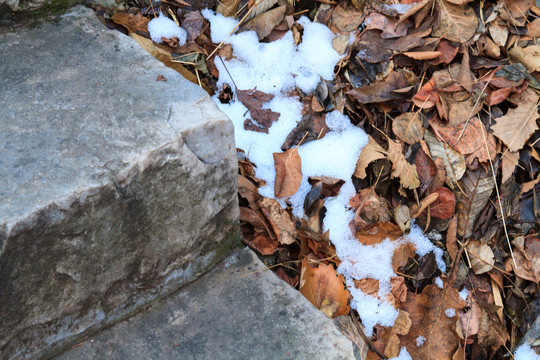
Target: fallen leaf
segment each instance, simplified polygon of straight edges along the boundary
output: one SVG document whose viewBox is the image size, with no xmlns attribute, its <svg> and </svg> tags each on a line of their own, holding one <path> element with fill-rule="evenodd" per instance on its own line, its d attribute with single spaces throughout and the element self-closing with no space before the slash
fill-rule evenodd
<svg viewBox="0 0 540 360">
<path fill-rule="evenodd" d="M 271 127 L 273 122 L 278 121 L 280 114 L 269 109 L 263 109 L 261 108 L 263 104 L 271 100 L 275 96 L 255 89 L 250 90 L 237 90 L 237 95 L 238 99 L 249 110 L 252 117 L 260 126 L 267 129 Z"/>
<path fill-rule="evenodd" d="M 464 156 L 451 148 L 450 146 L 437 140 L 431 131 L 425 131 L 424 139 L 428 145 L 433 159 L 438 158 L 443 160 L 448 180 L 452 188 L 464 175 L 466 168 L 466 161 Z"/>
<path fill-rule="evenodd" d="M 397 72 L 391 72 L 384 81 L 375 82 L 371 84 L 350 90 L 346 94 L 350 95 L 357 101 L 362 104 L 383 102 L 391 100 L 404 98 L 402 97 L 404 96 L 394 91 L 408 86 L 403 75 Z"/>
<path fill-rule="evenodd" d="M 349 6 L 345 7 L 339 4 L 333 9 L 331 20 L 333 25 L 335 25 L 339 31 L 346 32 L 350 32 L 358 29 L 364 20 L 363 12 L 359 11 L 354 8 Z"/>
<path fill-rule="evenodd" d="M 380 222 L 371 225 L 365 228 L 356 231 L 355 236 L 358 241 L 364 245 L 374 245 L 379 243 L 388 238 L 391 240 L 395 240 L 399 238 L 403 233 L 400 228 L 396 225 L 392 223 L 388 222 Z"/>
<path fill-rule="evenodd" d="M 349 204 L 350 208 L 356 209 L 354 221 L 355 227 L 358 229 L 363 229 L 376 222 L 387 222 L 391 220 L 390 215 L 387 209 L 386 203 L 378 196 L 374 190 L 370 188 L 363 189 L 352 198 L 350 199 Z"/>
<path fill-rule="evenodd" d="M 409 314 L 405 311 L 399 309 L 398 315 L 390 331 L 384 351 L 384 355 L 389 358 L 395 358 L 399 355 L 401 346 L 400 345 L 400 340 L 398 335 L 405 335 L 409 332 L 412 323 Z"/>
<path fill-rule="evenodd" d="M 439 10 L 440 21 L 432 33 L 432 36 L 437 37 L 443 37 L 452 42 L 456 42 L 465 43 L 474 35 L 478 26 L 478 19 L 473 8 L 469 6 L 456 5 L 444 0 L 437 0 L 437 6 Z"/>
<path fill-rule="evenodd" d="M 518 46 L 513 47 L 508 50 L 508 54 L 513 62 L 518 62 L 523 64 L 527 70 L 531 73 L 536 71 L 540 69 L 540 45 L 532 45 L 522 48 Z"/>
<path fill-rule="evenodd" d="M 393 212 L 394 220 L 404 234 L 408 234 L 410 232 L 411 218 L 410 214 L 409 209 L 407 206 L 403 205 L 397 205 L 393 210 Z"/>
<path fill-rule="evenodd" d="M 464 155 L 472 154 L 471 159 L 478 158 L 478 162 L 486 162 L 490 160 L 494 160 L 496 156 L 496 144 L 493 135 L 486 130 L 484 124 L 476 117 L 470 119 L 468 124 L 464 123 L 453 126 L 436 126 L 437 133 L 455 150 Z"/>
<path fill-rule="evenodd" d="M 535 236 L 529 236 L 525 238 L 524 236 L 518 236 L 513 241 L 514 257 L 518 266 L 516 267 L 511 259 L 508 260 L 513 268 L 515 274 L 519 277 L 537 283 L 540 281 L 540 239 Z"/>
<path fill-rule="evenodd" d="M 297 231 L 294 225 L 294 223 L 289 214 L 286 210 L 282 209 L 280 205 L 275 199 L 264 198 L 258 203 L 261 209 L 277 237 L 277 239 L 280 244 L 288 245 L 295 242 L 297 235 L 296 236 Z"/>
<path fill-rule="evenodd" d="M 459 322 L 458 333 L 462 339 L 470 338 L 478 334 L 480 328 L 480 324 L 482 315 L 482 310 L 472 296 L 468 296 L 466 302 L 468 309 L 464 309 L 464 312 L 461 312 L 458 314 L 459 318 Z"/>
<path fill-rule="evenodd" d="M 438 51 L 416 51 L 412 52 L 403 52 L 402 54 L 413 59 L 418 60 L 428 60 L 435 59 L 442 55 L 442 52 Z"/>
<path fill-rule="evenodd" d="M 184 19 L 181 25 L 186 30 L 187 34 L 187 42 L 193 41 L 198 38 L 201 32 L 204 23 L 204 19 L 200 11 L 188 11 L 185 15 Z"/>
<path fill-rule="evenodd" d="M 475 82 L 474 75 L 470 69 L 469 60 L 469 53 L 467 49 L 463 54 L 462 62 L 459 69 L 458 82 L 460 85 L 470 93 L 472 92 L 473 86 Z"/>
<path fill-rule="evenodd" d="M 134 14 L 126 12 L 118 12 L 114 14 L 111 18 L 114 22 L 127 28 L 129 32 L 134 33 L 145 36 L 145 35 L 149 37 L 148 28 L 149 19 L 141 14 L 139 10 Z"/>
<path fill-rule="evenodd" d="M 410 189 L 414 189 L 420 187 L 420 181 L 416 170 L 416 166 L 410 164 L 406 161 L 404 156 L 402 152 L 403 146 L 400 144 L 389 139 L 388 142 L 388 148 L 387 155 L 388 159 L 392 162 L 392 177 L 399 177 L 401 185 L 406 188 Z"/>
<path fill-rule="evenodd" d="M 392 129 L 398 138 L 403 141 L 409 144 L 413 144 L 417 142 L 423 138 L 424 132 L 423 124 L 422 119 L 422 115 L 418 112 L 409 112 L 401 114 L 395 118 L 392 122 Z"/>
<path fill-rule="evenodd" d="M 497 22 L 490 24 L 489 28 L 489 32 L 494 42 L 499 46 L 505 46 L 507 41 L 509 32 L 507 27 L 505 26 L 499 25 Z"/>
<path fill-rule="evenodd" d="M 510 179 L 511 179 L 514 172 L 515 168 L 519 161 L 519 152 L 506 151 L 501 159 L 502 177 L 502 184 L 506 183 Z"/>
<path fill-rule="evenodd" d="M 382 14 L 375 12 L 370 13 L 363 22 L 368 30 L 376 29 L 382 31 L 380 35 L 383 38 L 394 38 L 401 37 L 407 35 L 408 28 L 412 25 L 410 22 L 404 22 L 398 23 L 398 21 L 392 19 Z"/>
<path fill-rule="evenodd" d="M 274 193 L 277 198 L 282 198 L 290 196 L 296 193 L 301 183 L 302 178 L 301 159 L 296 148 L 290 149 L 282 153 L 273 153 L 274 160 L 274 164 L 276 171 L 274 189 Z"/>
<path fill-rule="evenodd" d="M 415 163 L 418 175 L 422 185 L 420 189 L 420 195 L 424 193 L 427 188 L 429 187 L 437 173 L 437 168 L 433 160 L 425 153 L 423 149 L 419 149 L 416 155 L 415 159 Z"/>
<path fill-rule="evenodd" d="M 276 8 L 265 12 L 246 22 L 242 27 L 243 30 L 251 30 L 256 32 L 259 40 L 261 40 L 270 34 L 273 29 L 284 19 L 286 8 L 285 4 L 281 6 Z"/>
<path fill-rule="evenodd" d="M 239 5 L 241 0 L 220 0 L 217 6 L 216 11 L 226 17 L 236 14 Z"/>
<path fill-rule="evenodd" d="M 259 206 L 258 202 L 261 197 L 258 193 L 258 187 L 246 177 L 242 175 L 238 175 L 238 191 L 239 195 L 246 199 L 249 203 L 249 207 L 254 210 L 259 210 Z"/>
<path fill-rule="evenodd" d="M 459 216 L 458 225 L 458 234 L 468 239 L 472 235 L 474 226 L 481 212 L 488 201 L 495 185 L 491 171 L 487 172 L 482 168 L 474 170 L 467 170 L 464 176 L 459 183 L 461 190 L 456 189 L 455 193 L 458 203 L 457 207 Z"/>
<path fill-rule="evenodd" d="M 249 10 L 249 14 L 246 15 L 245 21 L 248 21 L 253 18 L 265 12 L 274 6 L 278 1 L 279 0 L 259 0 L 255 1 L 250 1 L 249 4 L 250 8 Z"/>
<path fill-rule="evenodd" d="M 465 302 L 461 299 L 457 290 L 452 287 L 446 286 L 443 290 L 434 285 L 429 285 L 424 288 L 421 294 L 408 293 L 407 300 L 403 305 L 403 310 L 408 311 L 412 324 L 410 331 L 405 335 L 400 337 L 402 344 L 405 345 L 412 359 L 416 359 L 451 360 L 459 344 L 459 338 L 456 332 L 456 318 L 450 318 L 445 315 L 445 311 L 450 308 L 458 312 L 465 306 Z M 417 337 L 422 336 L 425 340 L 421 346 L 417 346 Z"/>
<path fill-rule="evenodd" d="M 274 234 L 265 217 L 261 211 L 255 210 L 245 207 L 240 207 L 240 221 L 244 221 L 247 222 L 253 226 L 256 232 L 269 234 L 271 236 L 275 237 Z"/>
<path fill-rule="evenodd" d="M 400 267 L 405 266 L 408 262 L 408 258 L 414 258 L 415 254 L 415 246 L 409 243 L 407 243 L 400 246 L 394 250 L 392 260 L 392 268 L 395 273 Z"/>
<path fill-rule="evenodd" d="M 434 193 L 427 196 L 421 200 L 419 205 L 417 204 L 413 204 L 410 209 L 411 215 L 412 213 L 411 217 L 416 218 L 420 216 L 430 205 L 436 201 L 439 195 L 438 193 Z"/>
<path fill-rule="evenodd" d="M 363 180 L 366 176 L 366 169 L 368 165 L 374 161 L 386 158 L 385 154 L 386 152 L 372 137 L 368 135 L 369 140 L 368 143 L 362 150 L 357 161 L 355 170 L 353 175 Z"/>
<path fill-rule="evenodd" d="M 459 49 L 459 46 L 453 46 L 451 42 L 445 39 L 441 39 L 436 49 L 436 51 L 442 54 L 430 63 L 436 65 L 443 63 L 448 65 L 455 57 Z"/>
<path fill-rule="evenodd" d="M 293 287 L 297 287 L 296 286 L 299 282 L 299 277 L 300 276 L 296 275 L 293 277 L 289 276 L 283 268 L 279 267 L 275 272 L 277 276 L 281 279 L 286 282 Z"/>
<path fill-rule="evenodd" d="M 281 148 L 282 151 L 285 151 L 300 144 L 300 143 L 305 144 L 311 141 L 323 138 L 328 130 L 325 120 L 326 113 L 313 113 L 304 115 L 300 122 L 287 136 Z"/>
<path fill-rule="evenodd" d="M 344 285 L 343 275 L 337 274 L 335 268 L 330 264 L 328 265 L 320 264 L 316 267 L 309 264 L 305 257 L 302 261 L 302 266 L 300 280 L 300 286 L 299 290 L 313 305 L 319 309 L 329 317 L 334 318 L 338 316 L 348 314 L 350 310 L 348 304 L 349 292 Z"/>
<path fill-rule="evenodd" d="M 480 241 L 470 241 L 467 245 L 467 250 L 469 254 L 469 258 L 471 266 L 476 275 L 482 274 L 490 271 L 495 263 L 495 259 L 494 254 L 490 247 L 486 244 Z"/>
<path fill-rule="evenodd" d="M 438 194 L 437 198 L 430 206 L 430 215 L 435 218 L 446 219 L 450 218 L 454 213 L 455 208 L 456 200 L 454 193 L 450 190 L 444 187 L 439 187 L 431 190 L 432 194 Z"/>
<path fill-rule="evenodd" d="M 251 248 L 259 253 L 264 256 L 272 255 L 278 247 L 278 241 L 274 239 L 271 239 L 268 235 L 264 234 L 259 234 L 252 239 L 254 240 L 249 240 L 244 236 L 242 241 Z"/>
<path fill-rule="evenodd" d="M 540 117 L 538 113 L 538 95 L 531 89 L 527 89 L 512 100 L 518 105 L 515 109 L 509 109 L 506 115 L 500 117 L 495 119 L 496 124 L 492 126 L 493 134 L 497 137 L 508 147 L 510 151 L 516 151 L 520 150 L 535 131 L 539 129 L 537 121 Z"/>
<path fill-rule="evenodd" d="M 458 217 L 459 216 L 455 215 L 450 222 L 448 226 L 446 240 L 446 248 L 449 254 L 450 258 L 454 261 L 458 253 L 457 238 L 457 231 Z"/>
<path fill-rule="evenodd" d="M 505 326 L 499 322 L 494 314 L 490 314 L 482 308 L 482 313 L 479 330 L 477 335 L 478 339 L 478 343 L 481 347 L 486 348 L 490 348 L 490 352 L 494 353 L 510 339 L 510 337 L 507 331 Z"/>
</svg>

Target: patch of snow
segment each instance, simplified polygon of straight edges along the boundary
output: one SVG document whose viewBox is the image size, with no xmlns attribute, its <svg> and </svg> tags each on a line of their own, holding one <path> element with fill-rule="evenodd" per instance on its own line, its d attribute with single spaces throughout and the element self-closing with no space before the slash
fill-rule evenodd
<svg viewBox="0 0 540 360">
<path fill-rule="evenodd" d="M 230 62 L 216 57 L 215 62 L 219 72 L 218 88 L 225 83 L 242 90 L 257 89 L 275 96 L 264 107 L 280 113 L 280 119 L 269 128 L 268 134 L 244 130 L 243 123 L 250 115 L 245 106 L 238 101 L 222 105 L 215 95 L 214 99 L 219 107 L 233 121 L 237 148 L 243 149 L 250 160 L 257 165 L 255 175 L 267 183 L 258 189 L 263 197 L 274 198 L 275 172 L 273 154 L 281 152 L 281 146 L 288 135 L 301 119 L 302 103 L 287 93 L 297 87 L 308 93 L 314 90 L 321 79 L 332 80 L 334 68 L 341 56 L 332 48 L 333 33 L 324 25 L 310 22 L 306 16 L 297 21 L 304 27 L 302 42 L 296 47 L 290 31 L 278 40 L 268 43 L 259 43 L 256 33 L 252 31 L 227 36 L 237 22 L 209 10 L 203 10 L 202 15 L 210 21 L 212 41 L 217 43 L 223 41 L 232 45 L 233 57 Z M 439 267 L 444 273 L 446 269 L 442 256 L 442 250 L 435 247 L 416 224 L 412 225 L 410 234 L 396 241 L 385 240 L 378 244 L 366 246 L 357 241 L 348 224 L 354 219 L 354 211 L 348 207 L 349 200 L 356 194 L 352 178 L 359 154 L 369 140 L 362 129 L 351 124 L 350 119 L 337 111 L 326 113 L 326 122 L 330 130 L 324 138 L 298 146 L 303 176 L 299 190 L 287 200 L 292 204 L 293 214 L 299 218 L 304 218 L 303 204 L 306 194 L 312 189 L 307 180 L 311 176 L 327 176 L 341 179 L 345 181 L 338 195 L 325 201 L 326 213 L 323 225 L 324 231 L 329 230 L 331 240 L 341 261 L 338 271 L 344 275 L 353 297 L 351 305 L 359 314 L 369 337 L 375 325 L 392 326 L 399 312 L 383 297 L 391 290 L 390 278 L 396 275 L 392 268 L 392 258 L 394 249 L 407 242 L 413 243 L 419 256 L 434 252 Z M 354 281 L 368 277 L 378 280 L 380 300 L 354 288 Z M 284 206 L 284 199 L 276 199 Z"/>
<path fill-rule="evenodd" d="M 393 358 L 390 360 L 412 360 L 412 358 L 406 349 L 406 347 L 402 347 L 398 356 L 398 357 Z"/>
<path fill-rule="evenodd" d="M 396 11 L 398 15 L 402 15 L 406 13 L 409 9 L 413 7 L 415 4 L 381 4 L 382 8 L 387 11 Z"/>
<path fill-rule="evenodd" d="M 455 317 L 456 313 L 455 309 L 451 308 L 449 308 L 445 310 L 445 314 L 448 318 L 452 318 Z"/>
<path fill-rule="evenodd" d="M 525 343 L 519 347 L 515 352 L 514 355 L 514 359 L 517 360 L 539 360 L 540 356 L 534 351 L 528 343 Z"/>
<path fill-rule="evenodd" d="M 438 278 L 435 278 L 435 284 L 441 289 L 445 288 L 444 287 L 444 284 L 442 279 L 440 277 L 436 277 Z"/>
<path fill-rule="evenodd" d="M 423 345 L 425 343 L 426 339 L 426 338 L 422 336 L 418 336 L 416 339 L 416 343 L 417 347 L 419 347 Z"/>
<path fill-rule="evenodd" d="M 459 292 L 459 295 L 465 302 L 468 296 L 469 292 L 466 288 L 463 288 L 463 290 Z"/>
<path fill-rule="evenodd" d="M 186 41 L 187 34 L 185 30 L 177 26 L 175 22 L 164 15 L 160 14 L 159 16 L 151 20 L 148 24 L 148 30 L 150 34 L 151 40 L 157 43 L 162 43 L 162 38 L 169 39 L 173 37 L 177 37 L 178 39 L 179 45 L 184 45 Z"/>
</svg>

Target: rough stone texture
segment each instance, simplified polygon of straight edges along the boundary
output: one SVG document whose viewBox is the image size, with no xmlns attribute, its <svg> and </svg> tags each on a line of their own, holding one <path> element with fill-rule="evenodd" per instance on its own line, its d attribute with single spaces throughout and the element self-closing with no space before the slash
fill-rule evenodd
<svg viewBox="0 0 540 360">
<path fill-rule="evenodd" d="M 0 359 L 45 357 L 81 336 L 129 315 L 142 306 L 188 283 L 227 255 L 238 242 L 236 179 L 237 166 L 232 124 L 217 108 L 205 92 L 156 60 L 139 47 L 131 38 L 105 28 L 88 8 L 78 7 L 55 23 L 44 23 L 40 27 L 0 35 L 0 239 Z M 155 81 L 159 73 L 167 78 L 167 82 Z"/>
<path fill-rule="evenodd" d="M 146 311 L 103 331 L 93 338 L 59 356 L 56 360 L 108 359 L 112 360 L 139 359 L 167 360 L 172 359 L 218 359 L 223 360 L 254 359 L 310 359 L 355 359 L 352 343 L 339 331 L 334 322 L 317 309 L 298 292 L 277 277 L 263 265 L 249 249 L 240 250 L 217 266 L 205 276 L 155 305 Z"/>
</svg>

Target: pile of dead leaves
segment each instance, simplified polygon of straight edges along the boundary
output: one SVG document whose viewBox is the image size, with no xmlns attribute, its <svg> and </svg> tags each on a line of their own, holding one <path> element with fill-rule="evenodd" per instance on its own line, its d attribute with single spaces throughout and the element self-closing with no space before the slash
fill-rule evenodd
<svg viewBox="0 0 540 360">
<path fill-rule="evenodd" d="M 396 249 L 393 260 L 395 274 L 387 300 L 400 312 L 393 328 L 375 327 L 368 359 L 396 357 L 403 345 L 414 359 L 504 359 L 514 349 L 538 315 L 540 268 L 540 239 L 538 233 L 540 165 L 538 114 L 540 79 L 540 4 L 531 0 L 402 0 L 348 1 L 226 0 L 222 1 L 142 0 L 137 6 L 114 14 L 103 8 L 95 9 L 107 25 L 127 33 L 158 58 L 227 103 L 235 96 L 249 109 L 252 118 L 244 124 L 246 130 L 265 132 L 280 115 L 262 107 L 272 96 L 253 89 L 215 88 L 218 71 L 214 63 L 215 53 L 229 60 L 232 56 L 230 45 L 211 44 L 209 25 L 198 10 L 208 7 L 241 20 L 238 31 L 254 30 L 261 41 L 272 42 L 291 30 L 297 43 L 301 41 L 302 28 L 296 21 L 302 14 L 328 26 L 335 34 L 334 47 L 342 56 L 333 82 L 321 81 L 314 94 L 295 93 L 304 103 L 303 119 L 284 141 L 281 153 L 274 154 L 276 173 L 275 197 L 284 199 L 297 191 L 302 175 L 297 145 L 326 136 L 325 114 L 333 109 L 345 113 L 371 136 L 359 157 L 353 179 L 358 192 L 349 205 L 357 212 L 352 226 L 360 243 L 376 244 L 387 238 L 396 239 L 408 231 L 413 219 L 444 252 L 449 271 L 445 277 L 437 269 L 433 255 L 416 256 L 411 245 Z M 313 304 L 332 317 L 349 313 L 349 294 L 335 268 L 340 262 L 322 227 L 325 199 L 337 195 L 344 179 L 309 178 L 312 188 L 305 200 L 305 219 L 296 219 L 275 200 L 261 197 L 257 191 L 262 182 L 254 177 L 253 163 L 239 150 L 239 194 L 244 242 L 259 253 L 278 276 L 300 290 Z M 147 23 L 161 11 L 187 30 L 188 44 L 180 46 L 172 40 L 158 45 L 149 40 Z M 354 285 L 365 293 L 377 296 L 379 283 L 365 278 Z"/>
</svg>

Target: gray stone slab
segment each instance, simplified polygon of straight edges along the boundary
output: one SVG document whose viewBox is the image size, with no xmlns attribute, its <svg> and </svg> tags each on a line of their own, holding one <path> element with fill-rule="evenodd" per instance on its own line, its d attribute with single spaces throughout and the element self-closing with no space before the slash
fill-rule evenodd
<svg viewBox="0 0 540 360">
<path fill-rule="evenodd" d="M 238 240 L 235 225 L 239 215 L 236 191 L 237 164 L 232 124 L 203 90 L 153 58 L 129 37 L 106 29 L 88 8 L 78 7 L 54 22 L 44 23 L 38 27 L 0 34 L 0 243 L 0 358 L 33 358 L 46 355 L 78 337 L 124 317 L 151 301 L 191 281 L 225 256 Z M 166 76 L 167 82 L 155 81 L 158 75 Z"/>
<path fill-rule="evenodd" d="M 262 264 L 249 249 L 239 251 L 218 265 L 206 275 L 142 313 L 105 330 L 56 358 L 58 360 L 78 360 L 101 359 L 119 360 L 130 359 L 186 359 L 218 359 L 222 360 L 261 359 L 326 359 L 355 359 L 352 343 L 339 331 L 334 322 L 318 310 L 297 291 L 278 278 Z"/>
</svg>

